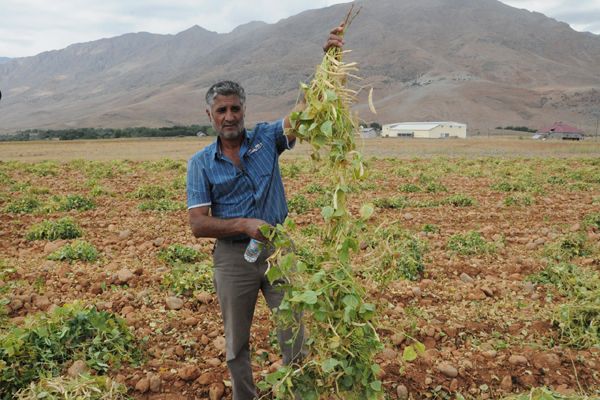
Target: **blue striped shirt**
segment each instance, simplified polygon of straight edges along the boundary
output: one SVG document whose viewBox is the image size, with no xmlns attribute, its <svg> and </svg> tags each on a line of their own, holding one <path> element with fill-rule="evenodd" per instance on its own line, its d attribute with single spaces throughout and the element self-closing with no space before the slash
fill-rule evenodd
<svg viewBox="0 0 600 400">
<path fill-rule="evenodd" d="M 270 123 L 258 123 L 253 131 L 246 131 L 239 153 L 241 163 L 238 168 L 220 151 L 220 138 L 192 156 L 188 162 L 187 179 L 187 209 L 206 206 L 210 206 L 212 216 L 220 218 L 259 218 L 273 225 L 284 222 L 288 212 L 283 185 L 278 162 L 279 156 L 284 150 L 292 148 L 296 141 L 289 143 L 283 131 L 283 120 Z"/>
</svg>

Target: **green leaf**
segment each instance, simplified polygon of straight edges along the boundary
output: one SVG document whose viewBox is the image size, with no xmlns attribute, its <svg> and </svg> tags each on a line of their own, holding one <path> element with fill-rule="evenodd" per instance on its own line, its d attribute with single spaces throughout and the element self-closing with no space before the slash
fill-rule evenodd
<svg viewBox="0 0 600 400">
<path fill-rule="evenodd" d="M 267 270 L 266 274 L 267 278 L 271 284 L 282 277 L 281 270 L 277 267 L 272 266 Z"/>
<path fill-rule="evenodd" d="M 381 367 L 377 364 L 375 363 L 371 365 L 371 370 L 375 376 L 376 375 L 379 374 L 381 370 Z"/>
<path fill-rule="evenodd" d="M 327 137 L 331 137 L 333 133 L 332 129 L 333 125 L 333 122 L 329 120 L 328 120 L 323 123 L 322 123 L 320 127 L 320 131 Z"/>
<path fill-rule="evenodd" d="M 382 389 L 382 385 L 381 381 L 377 380 L 378 381 L 373 381 L 370 383 L 370 387 L 375 391 L 380 392 Z"/>
<path fill-rule="evenodd" d="M 321 365 L 323 372 L 328 373 L 332 372 L 340 363 L 337 359 L 333 358 L 328 358 L 330 359 L 325 360 Z"/>
<path fill-rule="evenodd" d="M 311 305 L 316 304 L 318 300 L 318 296 L 316 292 L 311 290 L 308 290 L 295 295 L 289 300 L 292 302 L 302 302 Z"/>
<path fill-rule="evenodd" d="M 334 101 L 338 99 L 338 97 L 336 93 L 332 90 L 326 90 L 325 95 L 326 93 L 326 100 L 329 101 Z"/>
<path fill-rule="evenodd" d="M 404 361 L 410 362 L 415 360 L 418 356 L 413 346 L 411 345 L 404 348 L 402 359 L 403 358 Z"/>
<path fill-rule="evenodd" d="M 342 300 L 342 301 L 346 306 L 354 309 L 358 307 L 359 303 L 360 303 L 358 298 L 357 297 L 357 296 L 351 294 L 347 294 Z"/>
<path fill-rule="evenodd" d="M 313 109 L 309 106 L 301 113 L 300 118 L 303 121 L 309 121 L 313 119 L 314 117 L 314 113 Z"/>
<path fill-rule="evenodd" d="M 374 204 L 368 203 L 362 206 L 360 210 L 360 217 L 364 220 L 366 220 L 370 218 L 373 214 L 375 209 L 373 205 Z"/>
<path fill-rule="evenodd" d="M 418 342 L 413 343 L 415 344 L 413 345 L 417 353 L 417 354 L 421 355 L 425 352 L 426 348 L 424 344 L 420 342 L 416 341 Z"/>
<path fill-rule="evenodd" d="M 335 211 L 334 211 L 333 207 L 329 206 L 323 207 L 321 214 L 325 220 L 328 220 L 332 218 L 334 214 Z"/>
</svg>

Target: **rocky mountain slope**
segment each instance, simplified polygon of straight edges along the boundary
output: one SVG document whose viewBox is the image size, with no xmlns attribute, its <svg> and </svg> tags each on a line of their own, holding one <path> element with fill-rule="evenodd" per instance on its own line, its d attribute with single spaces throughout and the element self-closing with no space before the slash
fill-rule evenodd
<svg viewBox="0 0 600 400">
<path fill-rule="evenodd" d="M 453 120 L 468 123 L 471 131 L 497 126 L 518 125 L 537 127 L 561 119 L 589 130 L 594 128 L 600 100 L 600 36 L 573 31 L 568 25 L 539 14 L 513 8 L 494 0 L 423 0 L 417 3 L 407 0 L 364 0 L 355 2 L 363 8 L 346 36 L 346 48 L 352 50 L 347 59 L 360 63 L 361 86 L 374 87 L 378 116 L 367 111 L 365 90 L 356 109 L 363 119 L 383 123 L 426 120 Z M 309 79 L 322 54 L 321 47 L 328 30 L 339 22 L 348 10 L 348 3 L 307 11 L 273 24 L 254 22 L 239 27 L 227 34 L 218 34 L 196 26 L 175 35 L 133 33 L 113 38 L 72 45 L 62 50 L 47 52 L 31 57 L 14 59 L 0 65 L 0 86 L 3 96 L 0 106 L 0 133 L 20 129 L 95 126 L 119 127 L 206 123 L 203 96 L 208 86 L 216 80 L 227 78 L 238 80 L 248 89 L 248 123 L 280 117 L 292 107 L 297 96 L 298 83 Z"/>
</svg>

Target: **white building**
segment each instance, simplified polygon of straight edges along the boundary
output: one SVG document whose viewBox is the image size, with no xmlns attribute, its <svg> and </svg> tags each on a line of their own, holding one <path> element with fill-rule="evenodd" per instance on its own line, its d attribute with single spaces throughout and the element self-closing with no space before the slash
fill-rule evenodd
<svg viewBox="0 0 600 400">
<path fill-rule="evenodd" d="M 383 125 L 381 135 L 383 137 L 396 137 L 419 138 L 447 138 L 451 137 L 466 138 L 467 134 L 467 124 L 449 121 L 447 122 L 408 122 Z"/>
</svg>

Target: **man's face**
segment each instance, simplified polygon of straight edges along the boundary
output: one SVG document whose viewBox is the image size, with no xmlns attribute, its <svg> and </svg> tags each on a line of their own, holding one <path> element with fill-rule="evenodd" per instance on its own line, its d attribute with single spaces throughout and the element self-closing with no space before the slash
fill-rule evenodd
<svg viewBox="0 0 600 400">
<path fill-rule="evenodd" d="M 217 95 L 210 109 L 206 110 L 213 127 L 218 134 L 223 139 L 234 140 L 239 138 L 244 130 L 244 116 L 245 108 L 238 96 L 234 95 L 227 96 Z"/>
</svg>

